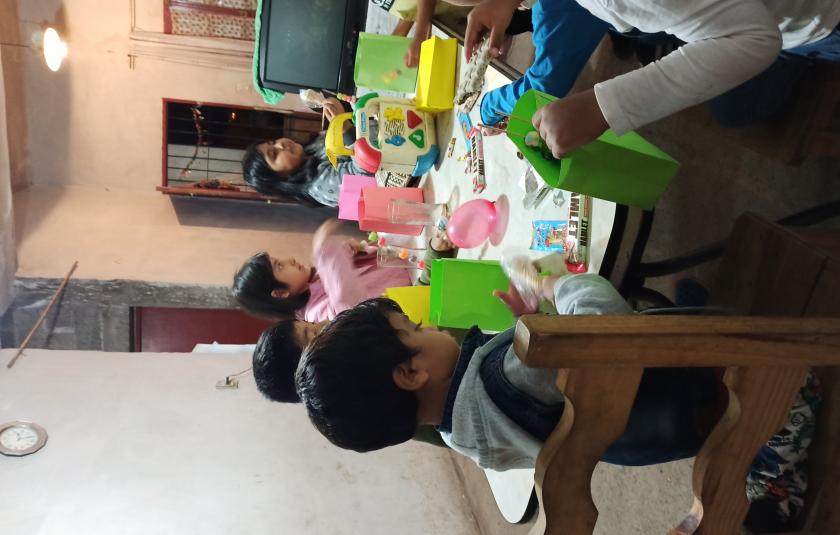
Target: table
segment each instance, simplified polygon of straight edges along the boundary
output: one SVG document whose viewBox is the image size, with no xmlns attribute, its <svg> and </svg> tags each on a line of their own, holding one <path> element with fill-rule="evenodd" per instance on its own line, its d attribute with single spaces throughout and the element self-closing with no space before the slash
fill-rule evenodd
<svg viewBox="0 0 840 535">
<path fill-rule="evenodd" d="M 470 177 L 464 172 L 466 163 L 457 159 L 467 151 L 454 110 L 436 115 L 437 140 L 443 154 L 439 165 L 429 173 L 422 185 L 426 193 L 426 202 L 440 203 L 449 201 L 454 192 L 459 204 L 476 197 L 493 201 L 503 194 L 508 197 L 510 210 L 507 230 L 500 244 L 495 246 L 486 241 L 482 247 L 458 250 L 458 258 L 477 259 L 497 259 L 508 252 L 525 253 L 535 259 L 545 257 L 547 253 L 529 250 L 533 219 L 566 219 L 568 211 L 567 205 L 555 206 L 550 195 L 533 210 L 523 209 L 524 189 L 518 185 L 529 166 L 528 162 L 517 157 L 515 145 L 504 135 L 484 136 L 485 171 L 487 186 L 483 192 L 474 195 Z M 590 230 L 588 272 L 599 273 L 620 288 L 633 258 L 640 258 L 641 252 L 637 238 L 647 228 L 643 212 L 598 199 L 592 199 Z M 529 507 L 535 498 L 534 487 L 534 469 L 500 472 L 484 470 L 501 513 L 511 523 L 522 522 L 533 507 Z M 511 79 L 491 65 L 485 77 L 485 91 L 507 84 Z M 450 159 L 445 155 L 450 139 L 454 136 L 456 140 L 455 151 Z M 478 104 L 470 113 L 473 124 L 481 123 Z M 465 61 L 463 47 L 459 46 L 458 76 Z M 435 33 L 443 38 L 447 36 L 436 27 Z"/>
<path fill-rule="evenodd" d="M 470 178 L 464 171 L 466 163 L 457 158 L 467 152 L 454 110 L 436 115 L 437 140 L 444 154 L 453 135 L 456 139 L 455 151 L 451 159 L 444 155 L 438 168 L 431 171 L 423 184 L 427 202 L 447 202 L 454 191 L 460 203 L 476 198 L 482 198 L 493 201 L 503 194 L 508 197 L 510 209 L 508 227 L 500 244 L 494 247 L 488 240 L 482 247 L 459 250 L 458 258 L 477 259 L 499 259 L 505 251 L 525 253 L 536 259 L 547 256 L 545 252 L 529 250 L 533 219 L 567 219 L 568 205 L 556 206 L 549 195 L 533 210 L 523 209 L 524 189 L 518 185 L 529 166 L 528 162 L 517 157 L 517 147 L 504 135 L 484 136 L 485 171 L 487 186 L 483 193 L 473 194 Z M 589 272 L 599 273 L 608 246 L 616 210 L 615 203 L 593 198 L 590 225 Z M 487 70 L 485 91 L 507 84 L 511 81 L 495 68 L 491 67 Z M 473 124 L 481 123 L 477 104 L 470 114 Z M 459 68 L 464 61 L 463 48 L 459 47 Z M 564 195 L 568 203 L 569 193 Z"/>
</svg>

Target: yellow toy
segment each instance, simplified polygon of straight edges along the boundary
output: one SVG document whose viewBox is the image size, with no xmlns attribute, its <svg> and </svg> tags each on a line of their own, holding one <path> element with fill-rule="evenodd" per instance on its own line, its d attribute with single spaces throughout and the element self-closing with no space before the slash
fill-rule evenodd
<svg viewBox="0 0 840 535">
<path fill-rule="evenodd" d="M 411 100 L 380 97 L 374 92 L 359 98 L 352 114 L 343 114 L 334 118 L 327 131 L 325 142 L 326 154 L 335 167 L 337 156 L 350 155 L 362 169 L 372 174 L 382 170 L 414 176 L 422 176 L 435 164 L 439 154 L 436 138 L 433 115 L 419 110 Z M 356 127 L 356 140 L 352 149 L 344 146 L 342 124 L 352 116 Z"/>
</svg>

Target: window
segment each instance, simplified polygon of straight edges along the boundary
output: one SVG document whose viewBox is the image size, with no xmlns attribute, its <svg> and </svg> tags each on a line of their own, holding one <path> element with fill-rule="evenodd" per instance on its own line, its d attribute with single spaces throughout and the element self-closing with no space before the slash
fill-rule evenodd
<svg viewBox="0 0 840 535">
<path fill-rule="evenodd" d="M 211 37 L 219 37 L 253 41 L 255 37 L 254 28 L 254 20 L 256 12 L 257 0 L 164 0 L 164 32 L 170 34 Z"/>
<path fill-rule="evenodd" d="M 290 202 L 285 198 L 264 196 L 246 185 L 242 176 L 241 160 L 245 149 L 255 140 L 288 137 L 306 145 L 320 131 L 321 115 L 313 113 L 283 113 L 229 105 L 201 103 L 181 100 L 163 99 L 163 170 L 162 185 L 156 189 L 167 194 Z"/>
</svg>

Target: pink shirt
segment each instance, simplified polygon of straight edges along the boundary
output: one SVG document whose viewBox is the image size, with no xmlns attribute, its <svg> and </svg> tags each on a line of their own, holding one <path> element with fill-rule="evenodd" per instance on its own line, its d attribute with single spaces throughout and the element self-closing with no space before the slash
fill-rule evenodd
<svg viewBox="0 0 840 535">
<path fill-rule="evenodd" d="M 376 261 L 376 248 L 370 247 L 364 252 L 356 252 L 346 236 L 330 236 L 324 240 L 320 249 L 314 253 L 314 264 L 316 275 L 309 288 L 310 298 L 305 307 L 297 312 L 297 318 L 312 322 L 316 322 L 333 319 L 341 311 L 348 309 L 365 300 L 381 296 L 387 288 L 412 285 L 409 270 L 398 268 L 378 268 Z"/>
</svg>

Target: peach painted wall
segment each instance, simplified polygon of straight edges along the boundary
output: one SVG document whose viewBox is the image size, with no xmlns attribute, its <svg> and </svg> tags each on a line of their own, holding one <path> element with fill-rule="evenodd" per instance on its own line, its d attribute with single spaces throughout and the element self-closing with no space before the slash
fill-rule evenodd
<svg viewBox="0 0 840 535">
<path fill-rule="evenodd" d="M 7 51 L 22 71 L 22 88 L 6 101 L 9 107 L 25 110 L 25 148 L 19 183 L 33 185 L 15 195 L 18 265 L 17 277 L 63 277 L 74 258 L 81 262 L 75 277 L 103 279 L 119 278 L 152 281 L 228 284 L 236 266 L 252 253 L 266 248 L 308 259 L 311 233 L 324 216 L 308 210 L 239 202 L 200 201 L 176 204 L 153 189 L 161 183 L 162 97 L 242 105 L 267 106 L 252 88 L 249 71 L 236 71 L 170 62 L 146 56 L 135 57 L 132 68 L 128 58 L 130 29 L 163 32 L 163 2 L 159 0 L 38 0 L 16 0 L 19 35 L 29 35 L 43 21 L 59 27 L 69 44 L 69 58 L 58 73 L 49 72 L 38 54 L 25 48 Z M 287 107 L 300 107 L 296 96 Z"/>
<path fill-rule="evenodd" d="M 32 184 L 54 186 L 81 186 L 123 190 L 150 191 L 161 182 L 161 150 L 162 128 L 161 101 L 163 97 L 232 104 L 266 106 L 253 89 L 249 71 L 236 71 L 175 63 L 145 56 L 136 57 L 132 69 L 128 55 L 132 19 L 131 2 L 127 0 L 103 2 L 99 0 L 43 0 L 35 2 L 18 0 L 18 12 L 22 36 L 33 26 L 28 21 L 56 21 L 57 26 L 64 26 L 70 50 L 68 60 L 58 73 L 49 72 L 38 54 L 28 53 L 24 57 L 25 94 L 28 123 L 28 171 Z M 136 0 L 136 27 L 151 32 L 163 32 L 162 0 Z"/>
<path fill-rule="evenodd" d="M 33 186 L 16 193 L 14 199 L 19 277 L 63 277 L 74 260 L 80 261 L 75 278 L 111 279 L 115 278 L 173 283 L 230 284 L 235 271 L 248 256 L 261 250 L 309 261 L 311 235 L 326 213 L 296 206 L 282 207 L 253 203 L 191 199 L 171 200 L 155 192 L 99 191 L 76 188 L 52 188 Z"/>
</svg>

